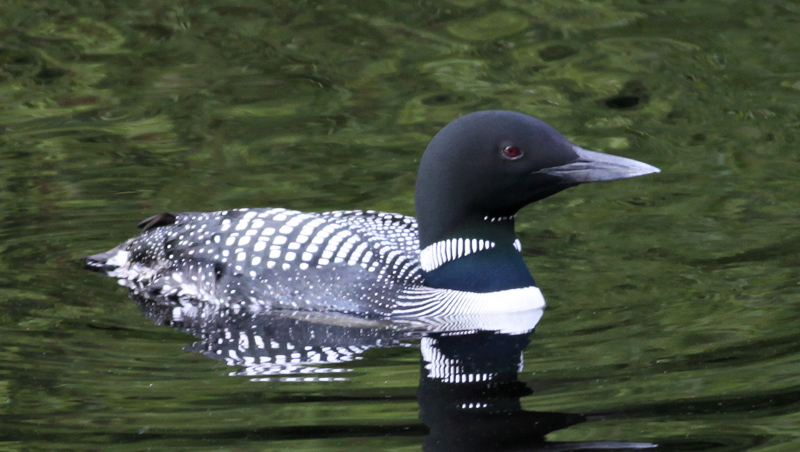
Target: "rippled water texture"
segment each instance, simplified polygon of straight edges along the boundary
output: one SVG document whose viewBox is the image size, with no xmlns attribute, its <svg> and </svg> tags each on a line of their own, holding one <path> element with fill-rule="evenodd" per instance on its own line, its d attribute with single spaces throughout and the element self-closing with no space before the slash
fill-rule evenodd
<svg viewBox="0 0 800 452">
<path fill-rule="evenodd" d="M 466 449 L 443 440 L 450 433 L 506 432 L 510 442 L 488 439 L 484 450 L 503 450 L 524 439 L 529 448 L 630 447 L 657 443 L 659 451 L 800 451 L 800 310 L 799 264 L 800 5 L 790 0 L 677 2 L 647 0 L 579 1 L 313 2 L 5 0 L 0 8 L 0 450 L 369 451 Z M 82 270 L 79 257 L 108 249 L 136 232 L 135 222 L 160 211 L 200 211 L 249 206 L 275 206 L 314 211 L 361 208 L 413 214 L 413 188 L 418 160 L 429 138 L 444 124 L 464 113 L 491 108 L 518 110 L 544 119 L 582 147 L 631 157 L 661 167 L 662 174 L 627 181 L 574 188 L 524 210 L 516 222 L 526 258 L 550 305 L 531 336 L 455 338 L 381 329 L 352 333 L 365 343 L 323 378 L 295 379 L 252 374 L 246 362 L 211 358 L 213 332 L 141 307 L 109 279 Z M 519 424 L 453 413 L 453 405 L 500 404 Z M 462 375 L 493 375 L 497 386 L 449 386 L 441 357 Z M 474 354 L 501 357 L 487 368 L 473 365 Z M 299 332 L 300 318 L 273 322 Z M 266 335 L 272 329 L 235 320 Z"/>
</svg>

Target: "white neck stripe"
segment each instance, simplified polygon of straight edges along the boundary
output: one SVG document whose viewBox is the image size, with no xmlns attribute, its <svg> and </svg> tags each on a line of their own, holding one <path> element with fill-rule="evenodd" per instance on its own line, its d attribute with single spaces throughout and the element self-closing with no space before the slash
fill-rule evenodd
<svg viewBox="0 0 800 452">
<path fill-rule="evenodd" d="M 496 222 L 509 221 L 515 219 L 516 215 L 516 214 L 513 215 L 497 217 L 484 216 L 484 221 L 488 221 L 493 223 Z"/>
<path fill-rule="evenodd" d="M 487 240 L 475 239 L 454 238 L 444 240 L 431 244 L 420 252 L 420 265 L 423 271 L 431 271 L 446 263 L 476 252 L 490 249 L 496 247 L 495 243 Z"/>
</svg>

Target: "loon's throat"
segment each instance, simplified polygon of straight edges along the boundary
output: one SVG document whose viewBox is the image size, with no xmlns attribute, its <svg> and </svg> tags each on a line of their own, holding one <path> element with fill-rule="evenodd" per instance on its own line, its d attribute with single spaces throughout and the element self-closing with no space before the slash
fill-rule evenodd
<svg viewBox="0 0 800 452">
<path fill-rule="evenodd" d="M 420 265 L 425 274 L 425 284 L 432 287 L 475 292 L 489 292 L 533 286 L 535 283 L 521 255 L 521 244 L 514 234 L 514 223 L 513 216 L 501 217 L 487 217 L 482 218 L 477 222 L 463 225 L 455 236 L 436 241 L 422 249 L 420 253 Z"/>
<path fill-rule="evenodd" d="M 528 269 L 519 250 L 519 241 L 501 244 L 493 242 L 484 243 L 484 249 L 476 251 L 472 248 L 469 254 L 462 252 L 462 256 L 453 258 L 453 252 L 458 253 L 457 245 L 453 246 L 454 240 L 457 244 L 458 239 L 452 239 L 439 246 L 435 244 L 430 246 L 445 250 L 443 254 L 439 252 L 431 259 L 420 260 L 422 265 L 427 265 L 430 270 L 425 270 L 425 284 L 431 287 L 482 293 L 534 286 L 535 282 Z M 448 248 L 451 253 L 448 259 L 447 253 Z M 481 242 L 476 239 L 480 248 Z"/>
</svg>

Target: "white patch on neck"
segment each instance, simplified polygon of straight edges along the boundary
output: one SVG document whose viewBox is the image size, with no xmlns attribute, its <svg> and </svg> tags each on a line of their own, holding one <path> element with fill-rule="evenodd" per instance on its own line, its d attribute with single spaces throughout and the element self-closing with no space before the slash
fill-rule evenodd
<svg viewBox="0 0 800 452">
<path fill-rule="evenodd" d="M 491 223 L 506 221 L 510 221 L 515 219 L 516 213 L 515 215 L 496 217 L 485 216 L 483 219 L 486 221 L 493 222 Z"/>
<path fill-rule="evenodd" d="M 431 244 L 420 252 L 420 265 L 423 271 L 431 271 L 446 263 L 473 253 L 494 248 L 496 244 L 490 241 L 479 239 L 475 239 L 453 238 L 444 240 Z"/>
<path fill-rule="evenodd" d="M 523 251 L 522 250 L 522 245 L 520 240 L 519 239 L 515 239 L 515 240 L 513 243 L 514 248 L 519 252 Z"/>
</svg>

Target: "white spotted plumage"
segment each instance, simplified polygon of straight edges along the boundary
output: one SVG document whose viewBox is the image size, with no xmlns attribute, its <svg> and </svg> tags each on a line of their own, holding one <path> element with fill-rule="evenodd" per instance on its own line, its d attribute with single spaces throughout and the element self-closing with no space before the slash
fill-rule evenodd
<svg viewBox="0 0 800 452">
<path fill-rule="evenodd" d="M 494 242 L 477 238 L 452 238 L 435 243 L 420 252 L 416 219 L 402 215 L 369 211 L 338 211 L 322 213 L 308 213 L 276 208 L 272 209 L 243 209 L 206 213 L 179 213 L 174 223 L 150 229 L 107 253 L 106 267 L 109 275 L 117 277 L 132 290 L 221 305 L 241 303 L 259 307 L 351 312 L 379 316 L 417 317 L 490 313 L 498 311 L 516 311 L 541 307 L 544 302 L 537 287 L 481 294 L 426 287 L 423 274 L 453 260 L 496 247 Z"/>
</svg>

